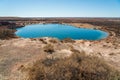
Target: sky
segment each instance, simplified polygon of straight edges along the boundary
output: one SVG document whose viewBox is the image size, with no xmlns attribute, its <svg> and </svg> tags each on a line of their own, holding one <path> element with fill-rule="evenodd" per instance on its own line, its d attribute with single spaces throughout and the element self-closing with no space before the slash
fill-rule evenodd
<svg viewBox="0 0 120 80">
<path fill-rule="evenodd" d="M 11 16 L 14 17 L 12 16 L 19 17 L 120 17 L 120 0 L 0 0 L 0 16 L 3 17 L 8 16 L 6 17 Z"/>
</svg>

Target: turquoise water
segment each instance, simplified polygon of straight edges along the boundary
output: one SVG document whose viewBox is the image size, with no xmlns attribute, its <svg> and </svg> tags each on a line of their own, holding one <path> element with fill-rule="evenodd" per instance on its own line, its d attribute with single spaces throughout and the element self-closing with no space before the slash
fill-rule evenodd
<svg viewBox="0 0 120 80">
<path fill-rule="evenodd" d="M 20 28 L 17 28 L 17 31 L 14 33 L 18 36 L 24 38 L 37 38 L 46 37 L 50 37 L 57 38 L 63 40 L 61 39 L 69 38 L 77 40 L 77 39 L 92 40 L 99 40 L 107 37 L 108 35 L 108 33 L 98 30 L 88 29 L 79 28 L 72 26 L 68 25 L 56 24 L 37 24 L 35 25 L 28 25 L 24 27 Z"/>
</svg>

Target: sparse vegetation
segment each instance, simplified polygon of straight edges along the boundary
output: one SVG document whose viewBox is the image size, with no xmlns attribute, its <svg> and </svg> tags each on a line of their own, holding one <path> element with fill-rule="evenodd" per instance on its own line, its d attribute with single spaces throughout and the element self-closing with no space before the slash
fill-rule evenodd
<svg viewBox="0 0 120 80">
<path fill-rule="evenodd" d="M 12 73 L 6 71 L 11 71 L 16 69 L 17 67 L 18 69 L 19 70 L 24 71 L 28 70 L 28 75 L 29 79 L 27 80 L 120 80 L 120 73 L 118 72 L 112 67 L 106 63 L 103 59 L 99 59 L 98 57 L 90 56 L 85 55 L 85 53 L 75 49 L 72 45 L 75 41 L 71 39 L 68 38 L 61 41 L 62 42 L 59 48 L 62 49 L 60 48 L 70 49 L 73 53 L 71 57 L 65 57 L 61 59 L 61 57 L 62 56 L 53 58 L 49 57 L 46 58 L 46 54 L 42 53 L 44 49 L 45 52 L 55 56 L 54 53 L 57 54 L 57 50 L 55 53 L 55 48 L 56 50 L 58 45 L 59 45 L 57 41 L 53 39 L 49 40 L 49 41 L 44 39 L 40 39 L 39 38 L 40 43 L 37 47 L 38 42 L 36 42 L 38 39 L 30 39 L 34 42 L 30 42 L 30 43 L 25 40 L 15 40 L 2 40 L 4 41 L 0 43 L 0 51 L 1 55 L 0 70 L 0 80 L 2 76 L 2 78 L 6 78 L 7 77 L 2 75 L 7 75 L 8 79 Z M 106 45 L 108 44 L 102 45 L 109 50 L 110 50 L 110 53 L 108 52 L 111 57 L 107 58 L 106 51 L 100 51 L 105 49 L 100 49 L 100 50 L 96 56 L 100 55 L 102 57 L 110 59 L 108 62 L 109 64 L 109 61 L 116 69 L 120 70 L 119 65 L 119 52 L 120 34 L 120 19 L 117 20 L 119 21 L 115 21 L 115 19 L 103 18 L 54 18 L 38 18 L 40 19 L 34 18 L 11 18 L 5 19 L 0 18 L 0 39 L 6 39 L 13 38 L 14 36 L 14 29 L 29 24 L 37 24 L 43 21 L 44 21 L 45 25 L 47 23 L 51 23 L 55 21 L 57 21 L 60 23 L 67 23 L 65 24 L 74 23 L 80 23 L 84 24 L 85 23 L 94 25 L 96 29 L 99 29 L 104 30 L 109 32 L 112 38 L 108 38 L 106 42 L 108 43 L 112 43 L 112 45 Z M 39 60 L 35 62 L 33 66 L 28 66 L 30 67 L 26 69 L 26 65 L 22 64 L 23 63 L 27 63 L 29 60 L 31 64 L 33 60 Z M 22 80 L 20 76 L 22 74 L 13 76 L 11 78 L 18 77 L 17 80 Z M 16 66 L 18 62 L 22 66 Z M 111 53 L 112 47 L 117 50 L 115 51 L 114 49 Z M 63 45 L 67 43 L 71 44 L 69 45 Z M 44 48 L 40 45 L 46 45 Z M 77 48 L 81 50 L 84 48 Z M 16 55 L 19 55 L 19 60 L 18 58 Z M 21 44 L 27 44 L 25 45 L 19 45 Z M 18 71 L 16 70 L 15 75 Z M 98 28 L 97 26 L 102 26 Z M 79 26 L 83 26 L 85 25 L 81 25 Z M 85 49 L 86 51 L 87 53 L 87 49 Z M 111 62 L 111 58 L 113 62 Z M 94 46 L 95 45 L 91 46 L 94 47 Z M 40 57 L 39 58 L 39 59 L 36 58 Z M 14 45 L 12 44 L 15 43 Z M 77 44 L 80 45 L 82 44 Z M 97 44 L 100 45 L 102 44 Z M 96 45 L 95 48 L 96 50 Z M 105 54 L 101 54 L 104 53 L 105 53 Z M 15 69 L 10 69 L 13 68 Z"/>
<path fill-rule="evenodd" d="M 88 56 L 83 53 L 78 52 L 80 51 L 75 50 L 73 50 L 73 52 L 76 51 L 75 52 L 71 57 L 63 59 L 46 59 L 41 61 L 37 61 L 29 70 L 29 79 L 27 80 L 118 80 L 120 79 L 120 75 L 115 69 L 110 67 L 109 65 L 105 63 L 105 61 L 100 59 L 96 57 L 92 57 Z"/>
<path fill-rule="evenodd" d="M 45 39 L 40 38 L 39 41 L 44 42 L 42 43 L 47 44 L 47 41 L 43 40 Z"/>
<path fill-rule="evenodd" d="M 44 51 L 51 54 L 54 52 L 54 46 L 52 44 L 48 44 L 44 47 Z"/>
<path fill-rule="evenodd" d="M 50 39 L 49 42 L 53 43 L 57 43 L 59 41 L 56 39 Z"/>
<path fill-rule="evenodd" d="M 70 43 L 74 43 L 75 41 L 70 38 L 67 38 L 63 40 L 60 42 Z"/>
<path fill-rule="evenodd" d="M 7 39 L 15 37 L 14 32 L 16 31 L 9 29 L 0 29 L 0 39 Z"/>
</svg>

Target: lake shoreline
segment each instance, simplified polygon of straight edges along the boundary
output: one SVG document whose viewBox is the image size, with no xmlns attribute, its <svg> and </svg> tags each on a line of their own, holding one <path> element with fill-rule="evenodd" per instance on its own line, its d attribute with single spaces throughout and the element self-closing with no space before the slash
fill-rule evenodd
<svg viewBox="0 0 120 80">
<path fill-rule="evenodd" d="M 100 40 L 105 38 L 108 37 L 108 33 L 100 30 L 91 29 L 87 28 L 86 29 L 84 28 L 78 28 L 75 26 L 70 25 L 66 24 L 35 24 L 31 25 L 28 25 L 22 28 L 18 28 L 16 32 L 15 33 L 16 35 L 21 37 L 22 38 L 35 38 L 50 37 L 57 38 L 61 40 L 65 39 L 66 38 L 70 38 L 74 40 L 82 40 L 80 39 L 85 40 L 91 40 L 89 41 L 96 40 Z M 35 33 L 37 34 L 32 34 Z M 47 33 L 46 31 L 47 29 Z M 67 33 L 64 33 L 65 32 Z M 93 37 L 90 37 L 91 36 Z"/>
</svg>

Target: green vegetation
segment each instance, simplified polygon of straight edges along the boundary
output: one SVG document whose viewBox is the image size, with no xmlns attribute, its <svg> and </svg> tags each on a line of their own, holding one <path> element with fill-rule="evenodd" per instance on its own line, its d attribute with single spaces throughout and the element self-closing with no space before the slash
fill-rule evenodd
<svg viewBox="0 0 120 80">
<path fill-rule="evenodd" d="M 14 32 L 14 30 L 10 29 L 0 29 L 0 39 L 7 39 L 15 37 Z"/>
<path fill-rule="evenodd" d="M 90 56 L 92 57 L 85 55 L 85 53 L 84 52 L 80 52 L 74 49 L 70 50 L 74 53 L 71 57 L 63 59 L 48 59 L 48 58 L 46 59 L 37 61 L 30 69 L 29 67 L 29 79 L 27 80 L 120 80 L 120 75 L 116 70 L 106 63 L 105 62 L 105 61 L 100 59 L 97 57 Z"/>
</svg>

